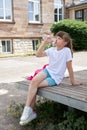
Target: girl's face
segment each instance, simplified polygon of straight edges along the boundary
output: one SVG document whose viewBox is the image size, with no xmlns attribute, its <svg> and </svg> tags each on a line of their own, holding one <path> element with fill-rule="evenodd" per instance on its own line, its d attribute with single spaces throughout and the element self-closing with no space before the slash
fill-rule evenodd
<svg viewBox="0 0 87 130">
<path fill-rule="evenodd" d="M 65 40 L 60 37 L 58 35 L 56 38 L 55 44 L 58 48 L 62 48 L 68 43 L 64 41 Z"/>
</svg>

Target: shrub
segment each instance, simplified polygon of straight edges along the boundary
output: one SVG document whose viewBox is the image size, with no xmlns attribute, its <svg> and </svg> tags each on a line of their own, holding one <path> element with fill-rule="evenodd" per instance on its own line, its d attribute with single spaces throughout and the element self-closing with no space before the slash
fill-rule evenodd
<svg viewBox="0 0 87 130">
<path fill-rule="evenodd" d="M 58 125 L 58 130 L 86 130 L 87 128 L 87 121 L 84 115 L 84 113 L 83 115 L 81 111 L 74 110 L 74 108 L 72 112 L 72 110 L 65 112 L 63 116 L 64 118 L 64 120 L 60 123 Z"/>
<path fill-rule="evenodd" d="M 45 49 L 47 49 L 51 47 L 53 45 L 49 43 L 49 44 L 46 45 Z M 37 43 L 36 50 L 40 47 L 41 43 L 39 43 L 38 45 Z"/>
<path fill-rule="evenodd" d="M 38 116 L 36 120 L 34 120 L 28 124 L 28 130 L 87 130 L 87 113 L 82 112 L 77 110 L 69 110 L 67 106 L 60 104 L 59 104 L 55 102 L 44 99 L 43 100 L 43 101 L 39 99 L 37 102 L 37 103 L 35 107 L 35 111 L 37 112 Z M 22 112 L 24 105 L 25 104 L 17 104 L 14 102 L 13 101 L 9 108 L 9 112 L 12 116 L 16 118 L 20 118 L 20 116 Z"/>
<path fill-rule="evenodd" d="M 69 19 L 65 20 L 58 22 L 52 24 L 51 29 L 50 29 L 53 34 L 55 35 L 58 31 L 64 31 L 69 33 L 73 40 L 73 46 L 74 50 L 82 50 L 87 49 L 87 24 L 84 22 L 74 20 L 70 20 Z"/>
</svg>

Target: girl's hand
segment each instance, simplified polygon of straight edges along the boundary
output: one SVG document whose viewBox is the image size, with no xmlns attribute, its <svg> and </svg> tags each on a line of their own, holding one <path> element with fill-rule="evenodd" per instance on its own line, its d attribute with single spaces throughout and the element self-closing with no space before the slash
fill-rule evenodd
<svg viewBox="0 0 87 130">
<path fill-rule="evenodd" d="M 75 81 L 71 84 L 74 86 L 78 86 L 83 84 L 80 82 Z"/>
<path fill-rule="evenodd" d="M 45 44 L 52 43 L 53 41 L 51 37 L 49 36 L 47 36 L 47 37 L 44 41 Z"/>
</svg>

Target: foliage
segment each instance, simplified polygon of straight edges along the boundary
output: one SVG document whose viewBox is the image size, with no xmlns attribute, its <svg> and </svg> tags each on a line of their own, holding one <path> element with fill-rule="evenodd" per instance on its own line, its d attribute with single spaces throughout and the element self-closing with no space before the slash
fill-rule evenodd
<svg viewBox="0 0 87 130">
<path fill-rule="evenodd" d="M 8 109 L 8 113 L 12 113 L 10 114 L 15 118 L 19 118 L 20 117 L 23 110 L 24 106 L 23 104 L 16 104 L 15 101 L 12 101 L 11 104 Z"/>
<path fill-rule="evenodd" d="M 45 49 L 47 49 L 51 47 L 53 45 L 49 43 L 49 44 L 46 45 Z M 36 50 L 40 47 L 41 43 L 39 43 L 38 45 L 37 43 Z"/>
<path fill-rule="evenodd" d="M 83 116 L 82 113 L 78 111 L 74 110 L 73 111 L 69 111 L 65 112 L 63 116 L 64 116 L 64 121 L 62 121 L 62 122 L 58 124 L 58 129 L 61 130 L 86 130 L 87 128 L 87 121 L 83 113 Z"/>
<path fill-rule="evenodd" d="M 75 20 L 71 20 L 67 19 L 68 20 L 65 20 L 58 22 L 52 24 L 51 29 L 50 29 L 53 34 L 55 35 L 58 31 L 64 31 L 69 33 L 73 40 L 73 44 L 74 50 L 80 50 L 87 49 L 87 24 L 84 22 Z"/>
<path fill-rule="evenodd" d="M 28 124 L 28 130 L 87 130 L 87 113 L 82 112 L 77 110 L 69 110 L 68 107 L 65 106 L 61 104 L 51 101 L 44 99 L 39 99 L 37 102 L 36 106 L 35 107 L 35 111 L 37 112 L 38 116 L 36 120 L 34 120 Z M 12 116 L 16 118 L 20 118 L 20 116 L 23 110 L 24 105 L 22 104 L 17 104 L 14 102 L 13 101 L 9 108 L 9 114 L 10 112 Z"/>
</svg>

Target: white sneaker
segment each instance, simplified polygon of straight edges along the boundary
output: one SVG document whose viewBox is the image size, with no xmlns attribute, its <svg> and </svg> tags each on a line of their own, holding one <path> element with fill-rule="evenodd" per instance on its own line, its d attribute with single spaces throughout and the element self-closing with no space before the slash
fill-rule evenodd
<svg viewBox="0 0 87 130">
<path fill-rule="evenodd" d="M 37 117 L 37 114 L 34 112 L 33 112 L 32 108 L 26 106 L 24 109 L 23 113 L 20 119 L 20 123 L 18 124 L 22 125 L 26 125 L 27 124 Z"/>
</svg>

